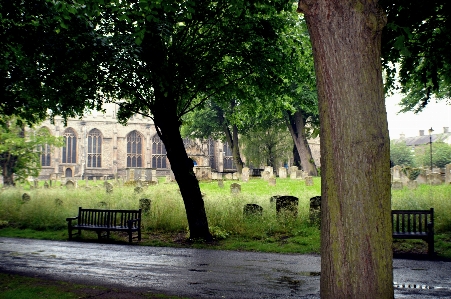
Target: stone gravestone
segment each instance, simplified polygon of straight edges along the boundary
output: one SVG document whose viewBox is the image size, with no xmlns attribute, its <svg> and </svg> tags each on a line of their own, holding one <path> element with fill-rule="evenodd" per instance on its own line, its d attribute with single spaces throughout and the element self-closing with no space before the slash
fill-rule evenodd
<svg viewBox="0 0 451 299">
<path fill-rule="evenodd" d="M 237 184 L 238 183 L 233 183 L 232 185 L 231 183 L 230 189 L 232 194 L 239 194 L 241 191 L 241 185 Z"/>
<path fill-rule="evenodd" d="M 305 185 L 308 186 L 313 186 L 313 177 L 311 176 L 306 176 L 305 179 Z"/>
<path fill-rule="evenodd" d="M 150 211 L 151 205 L 151 200 L 146 198 L 141 198 L 139 201 L 139 207 L 144 213 L 148 213 Z"/>
<path fill-rule="evenodd" d="M 393 181 L 392 184 L 392 189 L 403 189 L 403 183 L 400 181 Z"/>
<path fill-rule="evenodd" d="M 138 194 L 142 192 L 143 190 L 143 188 L 139 186 L 138 186 L 134 188 L 134 193 Z"/>
<path fill-rule="evenodd" d="M 49 185 L 47 181 L 45 181 L 44 184 L 44 189 L 49 189 Z"/>
<path fill-rule="evenodd" d="M 248 167 L 244 167 L 242 170 L 241 179 L 241 181 L 246 182 L 250 181 L 249 180 L 250 173 L 250 169 Z"/>
<path fill-rule="evenodd" d="M 218 187 L 220 188 L 224 188 L 224 184 L 223 180 L 218 180 Z"/>
<path fill-rule="evenodd" d="M 437 172 L 433 172 L 427 175 L 428 183 L 432 185 L 441 185 L 442 183 L 441 173 Z"/>
<path fill-rule="evenodd" d="M 321 196 L 317 196 L 310 198 L 309 220 L 311 225 L 314 225 L 320 227 L 321 221 Z"/>
<path fill-rule="evenodd" d="M 99 202 L 98 206 L 101 208 L 106 208 L 108 205 L 106 202 L 102 201 L 100 202 Z"/>
<path fill-rule="evenodd" d="M 287 169 L 284 167 L 280 167 L 279 170 L 279 178 L 287 178 Z"/>
<path fill-rule="evenodd" d="M 285 219 L 296 218 L 298 213 L 298 206 L 299 200 L 297 197 L 291 196 L 279 196 L 276 200 L 276 214 L 279 219 Z"/>
<path fill-rule="evenodd" d="M 290 170 L 290 179 L 297 179 L 298 168 L 296 167 L 291 167 Z"/>
<path fill-rule="evenodd" d="M 62 206 L 63 205 L 63 201 L 61 199 L 57 198 L 54 200 L 55 205 L 58 206 Z"/>
<path fill-rule="evenodd" d="M 447 164 L 446 166 L 445 164 L 445 183 L 447 184 L 451 184 L 451 164 Z"/>
<path fill-rule="evenodd" d="M 270 174 L 269 177 L 273 177 L 274 176 L 274 172 L 272 171 L 274 171 L 272 166 L 265 166 L 264 169 L 264 171 L 270 172 L 268 173 Z"/>
<path fill-rule="evenodd" d="M 261 174 L 262 178 L 266 181 L 268 181 L 270 177 L 270 172 L 266 171 L 263 171 Z"/>
<path fill-rule="evenodd" d="M 38 188 L 39 182 L 38 178 L 37 180 L 36 178 L 34 181 L 34 188 Z"/>
<path fill-rule="evenodd" d="M 407 187 L 410 189 L 417 189 L 418 187 L 418 182 L 416 181 L 408 181 L 407 183 Z"/>
<path fill-rule="evenodd" d="M 67 189 L 74 189 L 75 187 L 75 185 L 73 181 L 72 180 L 68 180 L 65 185 Z"/>
<path fill-rule="evenodd" d="M 112 193 L 113 191 L 113 185 L 109 182 L 105 182 L 105 185 L 106 193 Z"/>
<path fill-rule="evenodd" d="M 260 206 L 256 204 L 246 204 L 243 209 L 243 216 L 247 219 L 251 219 L 257 217 L 261 217 L 263 214 L 263 208 Z"/>
<path fill-rule="evenodd" d="M 23 202 L 27 202 L 31 200 L 31 198 L 29 194 L 25 193 L 22 195 L 22 200 Z"/>
<path fill-rule="evenodd" d="M 268 185 L 271 186 L 276 186 L 276 178 L 272 177 L 268 179 Z"/>
</svg>

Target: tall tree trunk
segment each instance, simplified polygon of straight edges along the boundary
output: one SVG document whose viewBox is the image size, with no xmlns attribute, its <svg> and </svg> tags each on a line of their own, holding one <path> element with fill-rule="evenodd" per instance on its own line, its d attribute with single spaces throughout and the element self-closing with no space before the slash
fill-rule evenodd
<svg viewBox="0 0 451 299">
<path fill-rule="evenodd" d="M 193 168 L 192 160 L 188 158 L 180 132 L 180 121 L 175 117 L 171 117 L 166 109 L 166 105 L 162 105 L 162 109 L 155 109 L 155 116 L 154 120 L 158 135 L 162 140 L 165 146 L 170 164 L 176 180 L 179 186 L 184 203 L 186 213 L 189 227 L 191 239 L 202 239 L 207 241 L 211 241 L 212 237 L 209 231 L 208 223 L 205 208 L 198 181 L 194 173 Z"/>
<path fill-rule="evenodd" d="M 5 153 L 0 154 L 0 164 L 2 171 L 3 181 L 3 185 L 6 186 L 15 186 L 13 169 L 15 165 L 17 160 L 17 156 L 12 155 L 8 152 L 3 152 Z"/>
<path fill-rule="evenodd" d="M 312 176 L 317 176 L 318 174 L 316 166 L 313 158 L 311 152 L 305 133 L 305 125 L 301 111 L 297 111 L 293 114 L 287 112 L 288 117 L 287 124 L 289 130 L 294 142 L 299 155 L 302 169 Z"/>
<path fill-rule="evenodd" d="M 224 130 L 226 137 L 226 139 L 228 143 L 231 148 L 234 162 L 237 169 L 237 171 L 240 175 L 242 172 L 243 166 L 244 164 L 241 158 L 240 154 L 238 138 L 238 130 L 236 125 L 232 125 L 232 132 L 230 132 L 230 130 L 225 121 L 224 120 L 223 125 Z"/>
<path fill-rule="evenodd" d="M 321 131 L 322 222 L 321 231 L 321 298 L 385 298 L 393 298 L 392 235 L 390 208 L 389 137 L 383 90 L 380 55 L 381 47 L 381 33 L 387 19 L 375 1 L 335 0 L 299 0 L 299 10 L 305 15 L 312 43 L 317 81 Z"/>
</svg>

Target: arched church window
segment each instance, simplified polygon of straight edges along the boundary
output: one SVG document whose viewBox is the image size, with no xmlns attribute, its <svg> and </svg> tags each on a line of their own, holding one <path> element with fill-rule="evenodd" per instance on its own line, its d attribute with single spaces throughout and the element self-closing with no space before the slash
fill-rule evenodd
<svg viewBox="0 0 451 299">
<path fill-rule="evenodd" d="M 231 148 L 228 143 L 229 142 L 225 142 L 223 146 L 223 166 L 224 170 L 236 170 L 236 167 L 233 160 L 233 156 Z"/>
<path fill-rule="evenodd" d="M 42 167 L 51 166 L 51 146 L 48 144 L 42 144 L 37 146 L 39 147 L 37 149 L 39 153 L 40 151 L 40 162 Z M 49 136 L 50 132 L 48 128 L 44 127 L 40 128 L 37 132 L 38 135 L 45 136 Z"/>
<path fill-rule="evenodd" d="M 75 132 L 73 128 L 68 128 L 64 131 L 63 135 L 65 143 L 62 149 L 62 163 L 76 163 L 77 143 L 77 137 Z"/>
<path fill-rule="evenodd" d="M 152 139 L 152 168 L 161 169 L 167 169 L 166 156 L 167 155 L 165 147 L 162 141 L 157 134 Z"/>
<path fill-rule="evenodd" d="M 130 132 L 127 136 L 127 167 L 143 167 L 143 142 L 144 138 L 143 137 L 137 130 Z"/>
<path fill-rule="evenodd" d="M 97 129 L 92 129 L 88 134 L 88 141 L 87 162 L 87 167 L 101 167 L 102 153 L 102 136 L 101 132 Z"/>
</svg>

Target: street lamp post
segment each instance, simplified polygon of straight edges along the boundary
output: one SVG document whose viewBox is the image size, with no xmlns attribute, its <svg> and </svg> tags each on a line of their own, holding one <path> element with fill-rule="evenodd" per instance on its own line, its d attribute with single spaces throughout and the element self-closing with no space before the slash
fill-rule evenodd
<svg viewBox="0 0 451 299">
<path fill-rule="evenodd" d="M 429 131 L 430 141 L 430 168 L 432 174 L 433 163 L 432 165 L 432 133 L 434 130 L 433 131 L 432 127 L 427 131 Z"/>
</svg>

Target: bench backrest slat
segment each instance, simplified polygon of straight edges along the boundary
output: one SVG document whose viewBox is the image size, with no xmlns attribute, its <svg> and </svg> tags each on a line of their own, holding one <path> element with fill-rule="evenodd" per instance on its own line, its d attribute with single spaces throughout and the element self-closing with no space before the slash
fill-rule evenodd
<svg viewBox="0 0 451 299">
<path fill-rule="evenodd" d="M 80 206 L 79 211 L 78 220 L 78 224 L 86 226 L 91 225 L 101 227 L 119 227 L 124 228 L 128 227 L 128 221 L 138 219 L 140 218 L 140 210 L 114 210 L 92 209 L 82 209 Z M 133 223 L 133 228 L 139 228 L 140 223 Z"/>
<path fill-rule="evenodd" d="M 433 209 L 428 210 L 392 210 L 392 225 L 394 233 L 411 233 L 415 234 L 420 233 L 428 233 L 429 229 L 433 224 Z"/>
</svg>

